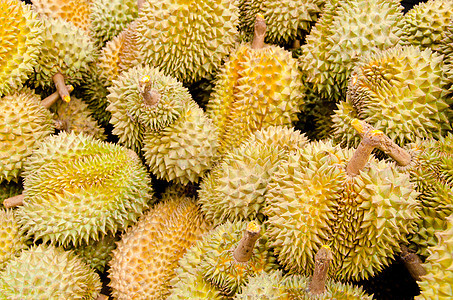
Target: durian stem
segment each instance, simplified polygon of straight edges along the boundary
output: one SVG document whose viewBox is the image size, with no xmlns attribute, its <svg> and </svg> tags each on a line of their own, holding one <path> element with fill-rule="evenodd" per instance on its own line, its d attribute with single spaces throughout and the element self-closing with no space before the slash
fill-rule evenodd
<svg viewBox="0 0 453 300">
<path fill-rule="evenodd" d="M 299 39 L 295 39 L 292 44 L 291 48 L 292 50 L 296 50 L 300 48 L 301 46 L 301 41 Z"/>
<path fill-rule="evenodd" d="M 24 195 L 25 194 L 21 194 L 19 195 L 18 195 L 8 198 L 3 201 L 3 206 L 6 208 L 10 208 L 18 206 L 23 205 Z"/>
<path fill-rule="evenodd" d="M 161 97 L 161 95 L 157 92 L 153 90 L 148 90 L 142 93 L 142 94 L 144 101 L 145 104 L 152 107 L 156 105 L 160 101 Z"/>
<path fill-rule="evenodd" d="M 251 46 L 252 49 L 260 49 L 264 48 L 265 44 L 264 41 L 267 27 L 264 19 L 262 15 L 258 14 L 257 14 L 255 22 L 255 26 L 254 35 Z"/>
<path fill-rule="evenodd" d="M 315 263 L 314 272 L 308 287 L 310 294 L 315 295 L 319 295 L 325 292 L 325 283 L 327 278 L 327 274 L 331 259 L 333 260 L 332 252 L 328 246 L 322 246 L 318 251 L 315 256 Z"/>
<path fill-rule="evenodd" d="M 98 300 L 107 300 L 110 298 L 108 296 L 101 294 L 95 299 Z"/>
<path fill-rule="evenodd" d="M 139 12 L 141 10 L 145 2 L 145 0 L 137 0 L 137 5 Z"/>
<path fill-rule="evenodd" d="M 364 168 L 372 152 L 381 142 L 382 138 L 384 135 L 381 131 L 377 130 L 371 130 L 362 135 L 362 139 L 349 162 L 348 163 L 346 168 L 347 174 L 351 176 L 355 176 L 359 174 L 360 170 Z"/>
<path fill-rule="evenodd" d="M 70 102 L 70 97 L 69 92 L 65 83 L 64 75 L 58 72 L 52 78 L 54 82 L 56 88 L 62 100 L 66 102 Z"/>
<path fill-rule="evenodd" d="M 45 108 L 49 109 L 60 97 L 60 95 L 58 91 L 55 92 L 47 97 L 41 101 L 41 103 Z M 69 92 L 72 92 L 74 89 L 75 88 L 71 85 L 67 85 L 66 87 Z"/>
<path fill-rule="evenodd" d="M 68 129 L 68 125 L 67 121 L 58 119 L 59 120 L 55 120 L 54 125 L 55 123 L 55 128 L 58 130 L 67 131 Z"/>
<path fill-rule="evenodd" d="M 239 242 L 233 253 L 234 259 L 238 262 L 248 262 L 251 257 L 253 253 L 253 249 L 256 241 L 259 237 L 260 231 L 260 227 L 252 220 L 247 226 L 243 236 Z"/>
<path fill-rule="evenodd" d="M 400 245 L 401 251 L 401 252 L 400 256 L 407 269 L 414 280 L 419 281 L 421 280 L 421 276 L 428 274 L 422 265 L 422 261 L 417 254 L 412 252 L 404 245 Z"/>
</svg>

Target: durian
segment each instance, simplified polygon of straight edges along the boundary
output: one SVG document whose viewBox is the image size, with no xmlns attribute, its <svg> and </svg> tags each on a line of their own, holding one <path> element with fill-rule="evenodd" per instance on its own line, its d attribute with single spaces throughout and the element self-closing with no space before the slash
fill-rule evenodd
<svg viewBox="0 0 453 300">
<path fill-rule="evenodd" d="M 27 248 L 25 237 L 21 233 L 14 211 L 10 209 L 5 210 L 0 208 L 0 270 L 2 270 L 7 262 L 9 260 L 21 252 L 21 250 Z"/>
<path fill-rule="evenodd" d="M 25 300 L 48 299 L 96 299 L 100 292 L 101 286 L 99 275 L 97 274 L 70 251 L 64 251 L 63 249 L 43 244 L 38 246 L 34 246 L 27 250 L 22 251 L 19 256 L 9 260 L 4 270 L 0 272 L 0 299 L 18 299 Z"/>
<path fill-rule="evenodd" d="M 46 16 L 50 18 L 61 18 L 71 23 L 84 30 L 88 33 L 90 29 L 91 25 L 90 18 L 90 11 L 91 13 L 90 4 L 91 0 L 31 0 L 34 10 L 40 14 Z"/>
<path fill-rule="evenodd" d="M 45 242 L 59 243 L 65 246 L 70 244 L 75 246 L 98 239 L 100 234 L 114 233 L 133 224 L 148 206 L 151 199 L 152 191 L 150 184 L 150 178 L 136 153 L 121 146 L 100 141 L 84 134 L 78 134 L 61 132 L 58 136 L 51 136 L 44 140 L 28 159 L 24 168 L 24 205 L 18 209 L 19 222 L 28 236 L 33 236 L 35 240 L 41 239 Z"/>
</svg>

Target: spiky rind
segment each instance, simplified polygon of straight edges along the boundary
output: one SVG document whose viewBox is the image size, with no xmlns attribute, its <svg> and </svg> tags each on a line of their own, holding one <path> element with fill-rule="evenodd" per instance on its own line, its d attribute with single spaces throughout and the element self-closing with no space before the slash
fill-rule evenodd
<svg viewBox="0 0 453 300">
<path fill-rule="evenodd" d="M 355 0 L 353 1 L 336 1 L 326 4 L 322 15 L 306 38 L 306 42 L 302 47 L 302 54 L 299 58 L 301 68 L 308 81 L 314 85 L 314 90 L 322 97 L 339 99 L 345 94 L 348 80 L 357 57 L 371 53 L 377 50 L 392 47 L 398 43 L 402 26 L 403 8 L 397 0 L 381 0 L 365 1 Z"/>
<path fill-rule="evenodd" d="M 418 194 L 414 189 L 407 174 L 399 173 L 387 163 L 371 158 L 364 170 L 354 177 L 348 176 L 345 169 L 347 163 L 352 156 L 352 150 L 343 149 L 338 146 L 334 147 L 330 141 L 312 142 L 289 156 L 288 160 L 281 163 L 278 171 L 273 174 L 266 197 L 267 205 L 264 212 L 268 215 L 268 232 L 279 261 L 288 271 L 309 274 L 313 270 L 315 254 L 323 244 L 327 244 L 331 247 L 334 259 L 329 270 L 331 277 L 340 280 L 356 280 L 365 279 L 379 272 L 391 262 L 395 253 L 399 251 L 399 242 L 407 242 L 406 234 L 413 232 L 417 206 L 415 198 Z"/>
<path fill-rule="evenodd" d="M 112 281 L 108 284 L 113 290 L 113 296 L 119 299 L 164 299 L 168 296 L 170 287 L 169 282 L 175 275 L 175 268 L 180 258 L 191 245 L 202 237 L 211 227 L 210 223 L 206 221 L 194 199 L 180 195 L 171 194 L 141 218 L 137 224 L 125 233 L 120 241 L 110 264 L 109 277 Z"/>
<path fill-rule="evenodd" d="M 150 178 L 139 158 L 133 151 L 117 145 L 100 141 L 86 135 L 62 132 L 57 136 L 51 136 L 46 139 L 27 161 L 24 171 L 24 205 L 19 208 L 20 223 L 29 236 L 33 236 L 35 240 L 41 239 L 66 246 L 70 243 L 76 246 L 83 242 L 88 243 L 92 240 L 97 240 L 100 234 L 114 233 L 134 223 L 147 207 L 153 193 L 150 184 Z"/>
<path fill-rule="evenodd" d="M 169 1 L 151 0 L 145 2 L 140 12 L 137 21 L 137 30 L 140 35 L 139 42 L 145 63 L 159 68 L 164 74 L 172 76 L 184 83 L 192 83 L 217 70 L 234 47 L 237 39 L 238 9 L 235 1 L 224 0 L 206 1 Z"/>
<path fill-rule="evenodd" d="M 19 256 L 10 260 L 7 264 L 5 268 L 0 274 L 0 294 L 7 299 L 22 299 L 26 300 L 45 299 L 96 299 L 100 292 L 102 286 L 98 275 L 70 251 L 64 251 L 63 249 L 43 244 L 38 246 L 34 246 L 27 250 L 23 250 Z"/>
<path fill-rule="evenodd" d="M 42 25 L 38 18 L 37 14 L 32 11 L 29 5 L 17 0 L 2 0 L 0 3 L 0 22 L 2 29 L 0 33 L 0 96 L 12 93 L 18 89 L 22 88 L 23 84 L 32 72 L 38 56 L 39 48 L 42 42 L 41 31 L 42 33 Z"/>
<path fill-rule="evenodd" d="M 279 300 L 288 299 L 288 295 L 285 291 L 285 289 L 281 283 L 282 277 L 282 273 L 279 269 L 278 271 L 263 272 L 259 273 L 255 276 L 249 278 L 248 283 L 243 287 L 241 292 L 236 294 L 234 297 L 235 300 L 266 299 L 267 300 Z"/>
<path fill-rule="evenodd" d="M 90 28 L 91 24 L 90 19 L 90 11 L 91 13 L 90 4 L 91 0 L 30 0 L 33 4 L 33 8 L 40 14 L 52 18 L 61 18 L 67 21 L 72 23 L 78 27 L 88 32 Z"/>
<path fill-rule="evenodd" d="M 24 162 L 31 154 L 33 149 L 37 147 L 38 142 L 54 132 L 54 127 L 51 113 L 41 105 L 41 98 L 28 88 L 0 98 L 0 182 L 4 180 L 9 181 L 17 181 L 22 171 Z"/>
<path fill-rule="evenodd" d="M 21 250 L 27 248 L 25 237 L 21 234 L 19 226 L 14 211 L 9 209 L 6 210 L 0 209 L 0 270 L 2 270 L 5 266 L 8 261 L 9 260 L 19 254 Z"/>
<path fill-rule="evenodd" d="M 194 274 L 188 272 L 183 278 L 179 278 L 179 281 L 172 287 L 171 292 L 167 300 L 184 300 L 188 299 L 209 300 L 222 300 L 229 299 L 221 294 L 220 290 L 210 283 L 203 278 L 202 274 L 198 273 Z"/>
</svg>

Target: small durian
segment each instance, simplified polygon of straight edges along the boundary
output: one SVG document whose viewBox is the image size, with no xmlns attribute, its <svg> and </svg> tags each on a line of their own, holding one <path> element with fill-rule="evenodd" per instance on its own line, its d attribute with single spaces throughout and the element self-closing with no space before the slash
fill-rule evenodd
<svg viewBox="0 0 453 300">
<path fill-rule="evenodd" d="M 306 137 L 298 131 L 282 126 L 271 126 L 253 133 L 239 148 L 233 149 L 224 156 L 222 160 L 203 177 L 198 193 L 199 201 L 206 216 L 216 224 L 220 224 L 226 221 L 251 220 L 257 219 L 263 221 L 264 217 L 262 210 L 265 205 L 264 198 L 271 175 L 276 171 L 281 160 L 287 159 L 291 152 L 304 146 L 307 142 Z"/>
<path fill-rule="evenodd" d="M 20 255 L 8 261 L 4 270 L 0 272 L 0 299 L 18 299 L 25 300 L 48 299 L 84 299 L 88 300 L 97 298 L 101 290 L 102 285 L 98 274 L 70 251 L 65 251 L 58 247 L 41 244 L 22 251 Z"/>
<path fill-rule="evenodd" d="M 0 209 L 0 270 L 2 270 L 7 262 L 9 260 L 19 254 L 21 250 L 27 248 L 26 240 L 23 234 L 22 234 L 18 223 L 14 211 L 10 209 Z"/>
<path fill-rule="evenodd" d="M 169 292 L 169 282 L 176 275 L 175 271 L 178 261 L 192 244 L 201 238 L 211 228 L 211 224 L 205 220 L 194 198 L 169 193 L 163 199 L 148 212 L 131 228 L 123 235 L 110 263 L 109 275 L 110 281 L 109 285 L 113 291 L 113 296 L 117 299 L 165 299 Z"/>
<path fill-rule="evenodd" d="M 364 55 L 391 47 L 397 44 L 401 34 L 403 11 L 400 1 L 392 0 L 374 0 L 370 1 L 354 0 L 350 1 L 341 0 L 327 2 L 324 7 L 324 11 L 318 21 L 306 37 L 306 42 L 301 48 L 302 53 L 299 59 L 300 67 L 307 82 L 313 85 L 314 91 L 324 98 L 339 99 L 345 95 L 347 86 L 347 81 L 357 58 Z"/>
<path fill-rule="evenodd" d="M 75 246 L 95 240 L 102 234 L 113 233 L 122 230 L 135 223 L 139 217 L 148 207 L 151 201 L 152 191 L 150 184 L 151 180 L 144 166 L 135 152 L 115 144 L 104 142 L 84 134 L 79 134 L 60 132 L 61 134 L 47 137 L 27 160 L 24 170 L 24 193 L 23 206 L 18 208 L 18 218 L 23 230 L 36 241 L 40 239 L 65 246 L 70 244 Z"/>
<path fill-rule="evenodd" d="M 90 4 L 91 0 L 31 0 L 34 10 L 40 14 L 46 16 L 50 18 L 61 18 L 71 23 L 84 30 L 88 33 L 91 27 L 90 14 L 91 13 Z"/>
<path fill-rule="evenodd" d="M 293 122 L 297 120 L 297 114 L 301 109 L 304 87 L 302 83 L 296 60 L 292 58 L 291 53 L 278 46 L 264 44 L 264 39 L 266 32 L 266 23 L 261 15 L 257 15 L 256 19 L 254 39 L 251 44 L 243 43 L 232 53 L 218 75 L 213 93 L 206 107 L 207 113 L 219 130 L 219 144 L 218 157 L 222 156 L 230 150 L 240 145 L 249 135 L 258 130 L 264 129 L 270 126 L 291 126 Z"/>
</svg>

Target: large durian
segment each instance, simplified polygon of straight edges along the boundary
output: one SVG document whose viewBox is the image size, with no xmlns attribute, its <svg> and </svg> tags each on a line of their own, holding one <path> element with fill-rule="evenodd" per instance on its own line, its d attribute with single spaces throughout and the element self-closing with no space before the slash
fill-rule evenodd
<svg viewBox="0 0 453 300">
<path fill-rule="evenodd" d="M 31 10 L 30 6 L 19 0 L 0 0 L 0 7 L 0 96 L 8 94 L 20 89 L 33 71 L 34 66 L 38 57 L 39 48 L 42 42 L 41 34 L 42 26 L 36 13 Z"/>
<path fill-rule="evenodd" d="M 367 1 L 357 0 L 347 1 L 341 0 L 326 3 L 321 17 L 306 37 L 306 43 L 301 47 L 302 53 L 299 59 L 300 65 L 307 82 L 313 84 L 314 91 L 324 98 L 340 99 L 345 94 L 348 80 L 357 57 L 394 46 L 398 43 L 402 25 L 403 8 L 398 0 L 377 0 Z"/>
<path fill-rule="evenodd" d="M 147 0 L 140 11 L 136 29 L 139 35 L 140 52 L 135 55 L 142 57 L 144 63 L 158 68 L 166 75 L 172 76 L 184 83 L 192 83 L 216 71 L 233 48 L 238 37 L 237 27 L 238 23 L 238 10 L 236 1 L 224 0 L 203 0 L 193 1 L 171 0 L 166 1 L 154 0 Z"/>
<path fill-rule="evenodd" d="M 96 299 L 100 292 L 102 286 L 100 280 L 99 275 L 70 251 L 66 251 L 57 247 L 43 244 L 38 246 L 34 246 L 27 250 L 22 251 L 19 256 L 9 260 L 4 270 L 0 272 L 0 299 L 4 300 L 11 299 L 31 300 L 42 299 Z"/>
<path fill-rule="evenodd" d="M 0 270 L 2 270 L 7 262 L 9 260 L 21 252 L 21 250 L 27 248 L 26 241 L 24 235 L 22 234 L 18 223 L 14 211 L 10 209 L 5 210 L 0 208 Z"/>
<path fill-rule="evenodd" d="M 256 131 L 274 125 L 291 126 L 293 122 L 297 120 L 297 115 L 302 104 L 303 92 L 304 88 L 301 81 L 301 77 L 297 67 L 297 61 L 291 57 L 291 53 L 278 46 L 264 44 L 264 37 L 266 33 L 266 25 L 262 16 L 257 14 L 255 29 L 255 37 L 251 44 L 243 43 L 231 54 L 228 60 L 218 75 L 214 91 L 206 107 L 206 111 L 208 115 L 219 129 L 219 156 L 223 156 L 226 152 L 238 146 L 251 134 Z"/>
<path fill-rule="evenodd" d="M 91 0 L 31 0 L 34 10 L 40 14 L 46 16 L 50 18 L 61 18 L 67 21 L 72 23 L 78 27 L 84 30 L 88 33 L 91 27 L 90 16 L 91 11 L 90 6 Z"/>
<path fill-rule="evenodd" d="M 164 299 L 169 293 L 169 282 L 175 275 L 175 269 L 179 260 L 188 248 L 210 229 L 211 225 L 206 221 L 194 199 L 181 195 L 171 193 L 142 217 L 137 224 L 125 233 L 121 239 L 110 263 L 109 275 L 110 281 L 109 285 L 113 291 L 113 296 L 117 299 Z"/>
<path fill-rule="evenodd" d="M 279 169 L 273 174 L 265 199 L 268 203 L 264 211 L 268 216 L 268 233 L 278 259 L 287 271 L 308 274 L 313 270 L 313 256 L 324 243 L 331 247 L 334 259 L 329 272 L 333 279 L 344 281 L 365 279 L 376 274 L 391 262 L 396 252 L 399 252 L 399 243 L 407 243 L 407 234 L 413 233 L 417 204 L 415 199 L 418 194 L 409 179 L 409 175 L 397 171 L 390 163 L 379 161 L 372 157 L 366 162 L 377 141 L 384 136 L 381 131 L 366 131 L 363 140 L 356 151 L 333 146 L 331 141 L 320 141 L 312 142 L 289 156 L 289 160 L 281 162 Z M 360 123 L 354 122 L 354 126 L 363 133 Z"/>
<path fill-rule="evenodd" d="M 377 129 L 382 131 L 399 145 L 404 145 L 417 139 L 431 137 L 439 138 L 452 128 L 448 118 L 453 112 L 448 106 L 453 103 L 452 98 L 447 96 L 447 82 L 444 64 L 441 56 L 429 49 L 421 50 L 414 46 L 396 46 L 389 49 L 363 57 L 356 66 L 349 80 L 347 99 L 338 104 L 338 109 L 332 117 L 335 140 L 351 147 L 358 145 L 359 137 L 347 124 L 356 117 L 370 124 Z"/>
<path fill-rule="evenodd" d="M 51 112 L 42 105 L 40 96 L 36 95 L 32 90 L 24 88 L 22 90 L 0 98 L 0 181 L 17 181 L 22 171 L 24 162 L 27 158 L 37 146 L 38 142 L 53 133 L 55 130 Z"/>
<path fill-rule="evenodd" d="M 58 136 L 51 136 L 44 140 L 28 159 L 24 168 L 24 205 L 18 209 L 19 222 L 28 236 L 33 236 L 35 240 L 41 239 L 46 242 L 59 243 L 65 246 L 71 244 L 75 246 L 95 240 L 102 234 L 115 233 L 133 224 L 148 206 L 151 199 L 152 189 L 150 185 L 150 178 L 139 158 L 133 151 L 117 145 L 100 141 L 84 134 L 78 134 L 61 132 Z"/>
<path fill-rule="evenodd" d="M 202 180 L 198 194 L 200 203 L 207 218 L 211 219 L 216 224 L 220 224 L 226 221 L 264 219 L 263 209 L 265 205 L 264 198 L 271 175 L 276 171 L 281 160 L 287 159 L 291 152 L 304 146 L 307 141 L 306 137 L 298 131 L 283 126 L 272 126 L 254 133 L 238 148 L 233 149 L 225 155 L 221 161 L 215 166 L 211 170 Z"/>
</svg>

